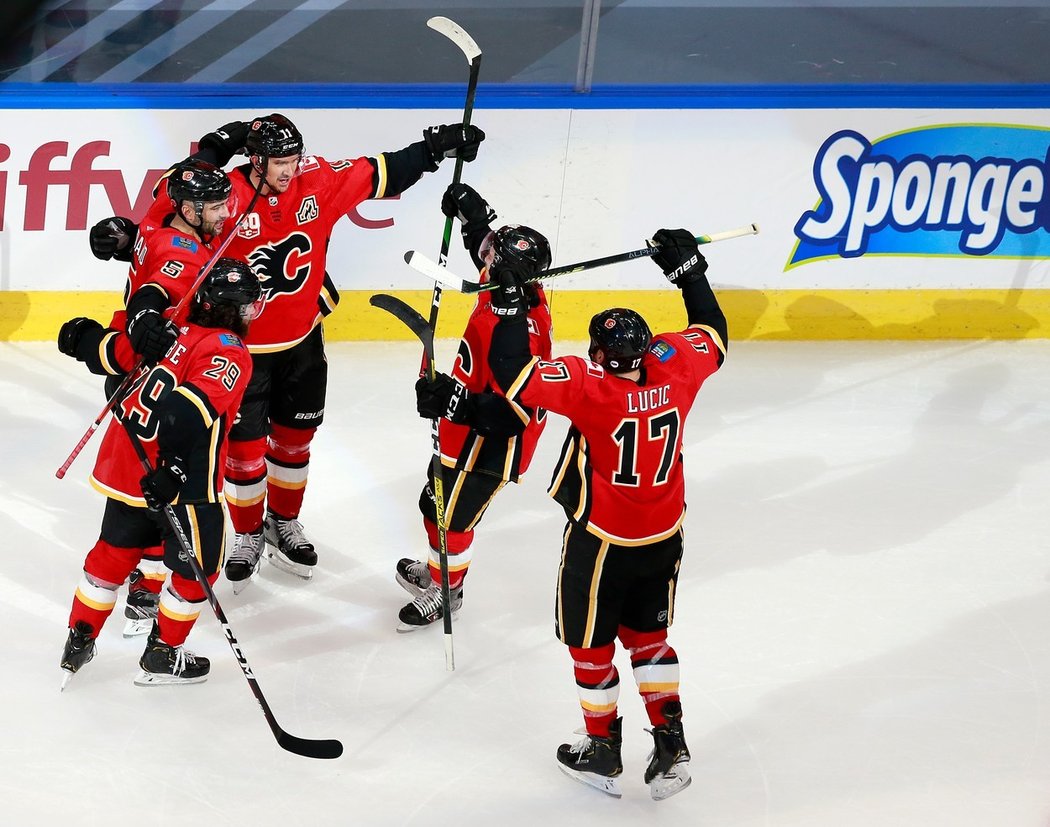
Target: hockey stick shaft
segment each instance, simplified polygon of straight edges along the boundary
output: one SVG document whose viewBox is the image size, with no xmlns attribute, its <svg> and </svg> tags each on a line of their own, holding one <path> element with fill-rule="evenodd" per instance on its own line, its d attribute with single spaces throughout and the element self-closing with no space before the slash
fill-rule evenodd
<svg viewBox="0 0 1050 827">
<path fill-rule="evenodd" d="M 647 246 L 640 249 L 589 260 L 551 269 L 537 275 L 528 281 L 536 281 L 585 271 L 642 257 L 651 257 L 661 250 L 659 246 L 650 241 Z M 745 236 L 758 234 L 759 228 L 757 224 L 751 224 L 722 232 L 694 237 L 698 245 L 703 245 Z M 475 288 L 468 283 L 463 292 L 480 292 L 493 289 L 496 285 L 492 284 L 479 285 Z"/>
<path fill-rule="evenodd" d="M 245 677 L 279 745 L 287 751 L 306 757 L 321 759 L 335 759 L 343 753 L 342 743 L 334 739 L 305 739 L 289 734 L 280 727 L 235 636 L 213 589 L 172 506 L 166 503 L 162 511 L 179 544 L 182 554 L 200 584 Z M 152 473 L 153 469 L 143 445 L 126 421 L 117 416 L 124 428 L 146 474 Z"/>
<path fill-rule="evenodd" d="M 436 521 L 439 539 L 439 565 L 441 576 L 441 591 L 443 634 L 447 671 L 453 671 L 455 667 L 451 610 L 451 595 L 448 566 L 447 528 L 445 524 L 443 480 L 440 447 L 440 423 L 436 418 L 432 423 L 431 431 L 433 448 L 431 464 Z M 468 62 L 470 68 L 462 119 L 464 127 L 470 124 L 475 99 L 482 54 L 474 40 L 459 26 L 449 19 L 441 16 L 428 19 L 427 25 L 450 39 L 460 48 Z M 436 375 L 433 346 L 433 332 L 436 328 L 442 291 L 440 284 L 435 283 L 432 294 L 429 323 L 431 333 L 429 349 L 424 342 L 424 372 L 431 381 Z M 442 267 L 446 265 L 451 239 L 453 218 L 446 215 L 438 260 Z M 460 156 L 455 161 L 452 184 L 460 184 L 464 161 Z"/>
<path fill-rule="evenodd" d="M 494 289 L 495 284 L 474 282 L 455 275 L 444 268 L 439 268 L 436 263 L 416 251 L 408 251 L 404 257 L 406 263 L 421 273 L 449 288 L 468 294 L 482 292 Z M 647 247 L 624 253 L 616 254 L 547 270 L 529 279 L 528 282 L 535 282 L 550 278 L 584 271 L 637 258 L 651 256 L 659 252 L 659 247 L 651 243 Z M 757 224 L 750 224 L 735 229 L 696 237 L 697 244 L 702 245 L 757 234 L 759 229 Z"/>
<path fill-rule="evenodd" d="M 124 396 L 128 390 L 144 371 L 146 367 L 144 359 L 138 363 L 134 369 L 127 374 L 67 458 L 56 472 L 56 478 L 62 479 L 77 457 L 90 440 L 102 422 Z M 204 279 L 227 248 L 247 216 L 252 211 L 262 189 L 261 180 L 247 208 L 239 217 L 230 232 L 202 268 L 200 273 L 189 291 L 174 309 L 171 317 L 176 323 L 182 311 L 188 302 L 196 293 Z"/>
</svg>

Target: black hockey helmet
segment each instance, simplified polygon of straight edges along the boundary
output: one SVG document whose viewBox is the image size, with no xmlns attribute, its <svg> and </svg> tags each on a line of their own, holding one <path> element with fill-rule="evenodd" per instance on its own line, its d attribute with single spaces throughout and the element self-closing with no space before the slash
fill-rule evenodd
<svg viewBox="0 0 1050 827">
<path fill-rule="evenodd" d="M 286 116 L 276 113 L 257 118 L 250 123 L 245 145 L 249 156 L 259 156 L 265 158 L 282 158 L 297 155 L 301 157 L 304 152 L 304 141 L 301 133 Z"/>
<path fill-rule="evenodd" d="M 551 262 L 551 252 L 549 243 L 545 236 L 532 228 L 522 225 L 506 225 L 490 233 L 481 244 L 479 254 L 482 259 L 489 262 L 489 267 L 495 267 L 502 262 L 518 262 L 526 264 L 534 274 L 549 269 Z M 491 250 L 491 261 L 486 256 Z"/>
<path fill-rule="evenodd" d="M 622 308 L 611 308 L 593 316 L 589 325 L 590 345 L 588 353 L 592 360 L 600 364 L 611 373 L 623 373 L 639 368 L 651 341 L 652 335 L 650 328 L 643 318 L 634 310 Z"/>
<path fill-rule="evenodd" d="M 208 162 L 199 159 L 181 162 L 172 170 L 167 181 L 167 191 L 174 207 L 177 211 L 185 200 L 192 202 L 199 220 L 204 204 L 225 201 L 229 198 L 233 185 L 223 170 Z"/>
<path fill-rule="evenodd" d="M 241 318 L 251 319 L 256 316 L 261 305 L 262 289 L 257 275 L 246 262 L 236 259 L 224 257 L 217 260 L 200 285 L 194 297 L 195 305 L 204 311 L 223 306 L 239 308 Z"/>
</svg>

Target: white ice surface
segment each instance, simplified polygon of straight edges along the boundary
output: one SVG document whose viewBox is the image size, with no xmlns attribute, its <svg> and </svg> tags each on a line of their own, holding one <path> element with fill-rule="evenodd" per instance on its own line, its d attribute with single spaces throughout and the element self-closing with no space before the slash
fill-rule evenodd
<svg viewBox="0 0 1050 827">
<path fill-rule="evenodd" d="M 528 479 L 499 496 L 480 528 L 455 637 L 457 670 L 446 673 L 440 630 L 396 635 L 396 613 L 407 597 L 392 579 L 395 560 L 425 550 L 416 503 L 429 450 L 429 427 L 414 415 L 412 386 L 420 351 L 412 344 L 332 344 L 328 419 L 317 439 L 303 520 L 321 555 L 317 575 L 309 584 L 269 567 L 238 597 L 220 580 L 219 598 L 281 726 L 298 736 L 342 739 L 346 754 L 331 763 L 304 759 L 278 749 L 214 618 L 206 608 L 189 643 L 214 663 L 208 682 L 185 688 L 139 688 L 131 684 L 142 642 L 122 640 L 119 616 L 101 632 L 98 655 L 60 695 L 59 659 L 72 592 L 85 554 L 97 536 L 102 500 L 85 482 L 100 434 L 61 483 L 52 475 L 104 402 L 98 381 L 48 344 L 0 344 L 0 412 L 2 427 L 0 610 L 0 821 L 6 825 L 483 825 L 706 825 L 724 827 L 1045 827 L 1050 819 L 1050 567 L 1046 526 L 1050 493 L 1050 342 L 736 344 L 723 371 L 702 390 L 685 435 L 690 507 L 673 642 L 679 654 L 694 784 L 675 798 L 653 803 L 640 777 L 651 742 L 626 657 L 618 652 L 625 733 L 623 799 L 614 800 L 562 777 L 552 755 L 581 723 L 569 657 L 553 636 L 553 590 L 563 517 L 544 492 L 565 425 L 554 416 Z M 451 358 L 451 343 L 440 343 L 443 365 Z"/>
</svg>

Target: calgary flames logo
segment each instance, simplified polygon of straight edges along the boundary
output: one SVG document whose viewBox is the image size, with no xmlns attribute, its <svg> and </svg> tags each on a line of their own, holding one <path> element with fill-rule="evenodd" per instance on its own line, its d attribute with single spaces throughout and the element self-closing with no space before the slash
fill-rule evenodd
<svg viewBox="0 0 1050 827">
<path fill-rule="evenodd" d="M 295 232 L 280 241 L 258 247 L 248 255 L 248 262 L 258 275 L 263 291 L 264 298 L 268 301 L 278 294 L 294 294 L 304 287 L 310 272 L 310 265 L 307 258 L 312 248 L 310 238 L 302 233 Z"/>
</svg>

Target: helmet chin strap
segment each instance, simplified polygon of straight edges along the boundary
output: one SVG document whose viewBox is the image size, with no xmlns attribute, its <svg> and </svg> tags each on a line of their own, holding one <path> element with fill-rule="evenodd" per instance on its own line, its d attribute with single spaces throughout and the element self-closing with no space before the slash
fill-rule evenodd
<svg viewBox="0 0 1050 827">
<path fill-rule="evenodd" d="M 252 165 L 253 169 L 259 177 L 262 183 L 268 188 L 269 192 L 273 192 L 277 189 L 269 180 L 267 176 L 270 167 L 268 156 L 253 156 L 259 159 L 259 163 L 253 160 Z"/>
</svg>

